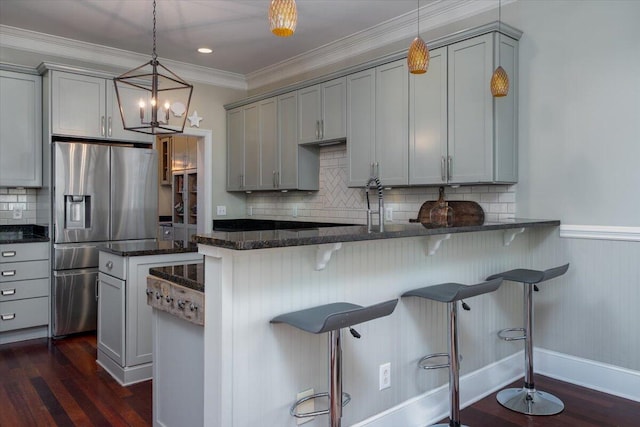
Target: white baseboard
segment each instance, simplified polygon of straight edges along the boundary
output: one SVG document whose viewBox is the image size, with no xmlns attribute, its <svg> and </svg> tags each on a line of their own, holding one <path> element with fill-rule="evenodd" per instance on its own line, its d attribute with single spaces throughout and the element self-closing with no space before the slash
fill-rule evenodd
<svg viewBox="0 0 640 427">
<path fill-rule="evenodd" d="M 352 427 L 387 427 L 392 426 L 415 427 L 424 427 L 432 424 L 449 415 L 449 398 L 448 383 L 438 388 L 417 396 L 374 416 L 352 425 Z M 461 408 L 468 406 L 514 381 L 523 375 L 523 352 L 521 351 L 466 375 L 460 377 L 460 394 Z"/>
<path fill-rule="evenodd" d="M 539 348 L 534 348 L 534 354 L 535 372 L 543 375 L 563 381 L 624 398 L 640 402 L 640 372 L 622 368 L 615 366 Z"/>
<path fill-rule="evenodd" d="M 534 365 L 536 373 L 598 391 L 640 402 L 640 372 L 534 347 Z M 398 405 L 353 425 L 350 427 L 423 427 L 433 424 L 449 415 L 449 398 L 448 383 L 440 387 L 408 400 Z M 469 406 L 490 394 L 502 388 L 523 376 L 523 350 L 508 357 L 463 376 L 460 379 L 460 393 L 461 409 Z"/>
</svg>

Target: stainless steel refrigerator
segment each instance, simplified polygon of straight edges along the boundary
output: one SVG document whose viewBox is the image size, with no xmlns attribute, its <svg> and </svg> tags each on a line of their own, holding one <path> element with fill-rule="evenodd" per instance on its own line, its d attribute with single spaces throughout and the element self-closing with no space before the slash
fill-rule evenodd
<svg viewBox="0 0 640 427">
<path fill-rule="evenodd" d="M 55 141 L 53 145 L 53 182 L 52 197 L 53 219 L 52 306 L 52 336 L 57 337 L 96 329 L 98 258 L 98 247 L 106 243 L 118 241 L 155 239 L 158 219 L 157 210 L 158 189 L 157 172 L 157 154 L 155 149 L 101 143 L 63 142 Z"/>
</svg>

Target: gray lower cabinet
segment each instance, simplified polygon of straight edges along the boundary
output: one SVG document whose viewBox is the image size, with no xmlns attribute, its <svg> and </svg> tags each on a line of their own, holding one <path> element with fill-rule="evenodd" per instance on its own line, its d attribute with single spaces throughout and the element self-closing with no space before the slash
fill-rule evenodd
<svg viewBox="0 0 640 427">
<path fill-rule="evenodd" d="M 1 70 L 0 72 L 0 187 L 40 187 L 42 183 L 42 101 L 41 77 L 37 75 Z"/>
<path fill-rule="evenodd" d="M 347 139 L 347 147 L 349 167 L 349 177 L 348 184 L 351 188 L 364 186 L 370 177 L 379 177 L 384 186 L 408 185 L 408 105 L 409 92 L 407 62 L 403 59 L 347 76 L 347 108 L 348 112 Z"/>
<path fill-rule="evenodd" d="M 495 183 L 517 183 L 517 121 L 518 71 L 517 67 L 518 49 L 517 41 L 507 36 L 494 32 L 469 39 L 432 51 L 429 69 L 425 75 L 411 76 L 410 151 L 409 183 L 413 185 Z M 498 46 L 500 62 L 510 77 L 510 90 L 506 97 L 494 98 L 490 91 L 489 84 L 493 71 L 498 66 Z"/>
<path fill-rule="evenodd" d="M 45 242 L 32 243 L 6 244 L 0 245 L 0 344 L 48 336 L 49 314 L 49 244 Z"/>
<path fill-rule="evenodd" d="M 122 385 L 128 385 L 152 378 L 153 363 L 152 310 L 146 303 L 147 276 L 150 268 L 192 262 L 202 262 L 202 256 L 195 252 L 138 256 L 121 256 L 100 250 L 99 257 L 98 294 L 97 355 L 97 363 Z"/>
</svg>

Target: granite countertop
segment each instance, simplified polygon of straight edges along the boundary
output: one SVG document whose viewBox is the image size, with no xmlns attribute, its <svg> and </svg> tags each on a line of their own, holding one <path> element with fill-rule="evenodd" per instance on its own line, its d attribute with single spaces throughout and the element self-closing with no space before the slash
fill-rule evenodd
<svg viewBox="0 0 640 427">
<path fill-rule="evenodd" d="M 418 223 L 386 224 L 382 233 L 375 231 L 369 233 L 364 225 L 293 230 L 246 231 L 242 232 L 214 232 L 195 236 L 194 241 L 201 244 L 237 250 L 246 250 L 322 244 L 410 237 L 458 233 L 527 228 L 560 226 L 560 220 L 512 219 L 492 222 L 488 221 L 481 225 L 475 225 L 455 227 L 434 227 Z"/>
<path fill-rule="evenodd" d="M 193 263 L 191 264 L 186 264 L 161 267 L 156 267 L 149 269 L 149 274 L 151 275 L 203 293 L 205 288 L 204 275 L 204 268 L 203 263 Z"/>
<path fill-rule="evenodd" d="M 19 224 L 21 225 L 0 225 L 0 244 L 28 243 L 39 242 L 47 242 L 50 240 L 48 236 L 48 226 L 43 226 L 31 224 L 27 225 Z"/>
<path fill-rule="evenodd" d="M 196 252 L 198 251 L 197 245 L 192 242 L 185 242 L 181 240 L 160 240 L 162 241 L 138 242 L 127 242 L 109 243 L 99 246 L 99 250 L 121 256 L 139 256 L 156 255 L 177 253 Z"/>
</svg>

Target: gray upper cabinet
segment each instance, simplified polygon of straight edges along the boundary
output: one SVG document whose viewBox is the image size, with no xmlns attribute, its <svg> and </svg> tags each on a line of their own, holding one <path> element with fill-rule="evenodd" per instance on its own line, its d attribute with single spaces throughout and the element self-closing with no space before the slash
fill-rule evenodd
<svg viewBox="0 0 640 427">
<path fill-rule="evenodd" d="M 364 186 L 369 178 L 375 176 L 379 178 L 385 186 L 408 185 L 408 117 L 409 91 L 407 61 L 403 59 L 347 76 L 347 106 L 348 110 L 347 145 L 349 168 L 349 187 Z"/>
<path fill-rule="evenodd" d="M 258 102 L 231 110 L 227 114 L 227 191 L 252 191 L 258 189 L 258 183 L 260 168 L 260 161 L 259 130 L 260 126 L 259 117 L 259 104 Z"/>
<path fill-rule="evenodd" d="M 298 188 L 298 158 L 297 154 L 298 148 L 297 93 L 296 91 L 278 96 L 277 100 L 278 104 L 278 121 L 277 125 L 278 131 L 278 153 L 279 171 L 277 179 L 277 184 L 279 188 L 286 189 L 294 189 Z"/>
<path fill-rule="evenodd" d="M 497 33 L 490 33 L 469 39 L 432 51 L 428 74 L 411 77 L 410 152 L 410 167 L 409 184 L 414 185 L 493 183 L 517 183 L 517 40 Z M 489 86 L 493 70 L 498 66 L 498 43 L 501 43 L 500 62 L 510 77 L 510 91 L 506 97 L 493 98 Z"/>
<path fill-rule="evenodd" d="M 279 150 L 278 131 L 277 127 L 278 121 L 278 100 L 274 97 L 258 102 L 259 114 L 259 137 L 260 145 L 258 155 L 258 166 L 260 170 L 260 177 L 258 185 L 259 190 L 274 189 L 278 187 L 279 161 Z"/>
<path fill-rule="evenodd" d="M 240 107 L 227 111 L 227 191 L 238 191 L 242 190 L 244 177 L 244 107 Z"/>
<path fill-rule="evenodd" d="M 346 135 L 346 79 L 343 77 L 298 90 L 298 116 L 299 142 L 303 144 L 344 139 Z"/>
<path fill-rule="evenodd" d="M 19 73 L 0 69 L 0 187 L 40 187 L 42 183 L 42 102 L 41 77 L 37 75 Z"/>
<path fill-rule="evenodd" d="M 319 190 L 319 148 L 314 146 L 298 146 L 298 132 L 297 107 L 298 95 L 296 91 L 236 108 L 227 112 L 227 154 L 227 191 L 284 190 Z"/>
<path fill-rule="evenodd" d="M 410 139 L 409 162 L 409 185 L 425 185 L 437 183 L 446 183 L 446 174 L 445 163 L 447 156 L 447 47 L 431 50 L 428 70 L 426 74 L 410 75 L 410 114 L 409 133 Z"/>
<path fill-rule="evenodd" d="M 115 92 L 115 88 L 112 80 L 104 78 L 53 70 L 49 72 L 51 77 L 51 130 L 53 134 L 67 136 L 135 141 L 151 143 L 154 138 L 150 135 L 124 130 Z M 147 91 L 131 88 L 123 91 L 121 95 L 126 105 L 132 106 L 124 112 L 134 120 L 139 120 L 138 102 L 140 98 L 144 98 L 147 103 Z"/>
</svg>

